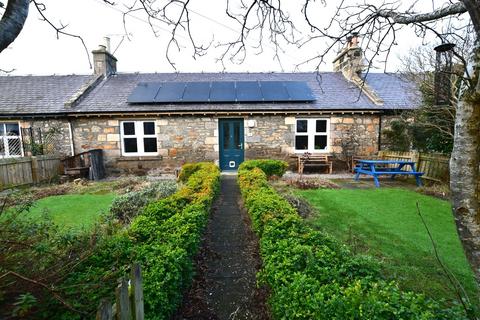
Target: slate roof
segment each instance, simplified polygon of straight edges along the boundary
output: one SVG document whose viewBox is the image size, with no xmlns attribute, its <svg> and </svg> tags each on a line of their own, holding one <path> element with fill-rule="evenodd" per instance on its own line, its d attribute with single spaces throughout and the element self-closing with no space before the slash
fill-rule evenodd
<svg viewBox="0 0 480 320">
<path fill-rule="evenodd" d="M 65 76 L 0 76 L 0 115 L 7 114 L 46 114 L 61 113 L 65 111 L 64 103 L 85 83 L 95 77 L 92 75 L 67 75 Z"/>
<path fill-rule="evenodd" d="M 93 76 L 78 75 L 62 76 L 8 76 L 0 77 L 0 115 L 15 114 L 55 114 L 149 112 L 202 111 L 264 111 L 305 110 L 309 111 L 332 110 L 388 110 L 416 108 L 419 104 L 419 95 L 412 83 L 403 80 L 397 74 L 372 73 L 368 75 L 367 82 L 384 101 L 384 105 L 376 105 L 367 97 L 359 92 L 359 88 L 345 79 L 341 73 L 323 72 L 319 74 L 313 73 L 159 73 L 151 74 L 129 73 L 113 75 L 102 81 L 77 104 L 73 108 L 65 107 L 64 103 L 85 83 L 91 80 Z M 215 104 L 127 104 L 127 98 L 139 82 L 186 81 L 245 81 L 266 80 L 307 81 L 317 99 L 314 103 L 285 103 Z"/>
</svg>

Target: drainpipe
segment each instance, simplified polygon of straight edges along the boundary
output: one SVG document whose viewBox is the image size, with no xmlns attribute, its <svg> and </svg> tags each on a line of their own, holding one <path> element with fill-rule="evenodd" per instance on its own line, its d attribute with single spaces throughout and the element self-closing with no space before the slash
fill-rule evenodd
<svg viewBox="0 0 480 320">
<path fill-rule="evenodd" d="M 75 154 L 75 149 L 73 137 L 73 132 L 71 120 L 70 119 L 68 120 L 69 132 L 70 146 L 71 156 L 74 156 Z"/>
<path fill-rule="evenodd" d="M 381 140 L 382 132 L 382 116 L 383 115 L 379 114 L 379 123 L 378 140 L 378 151 L 381 151 L 381 147 L 382 139 Z"/>
</svg>

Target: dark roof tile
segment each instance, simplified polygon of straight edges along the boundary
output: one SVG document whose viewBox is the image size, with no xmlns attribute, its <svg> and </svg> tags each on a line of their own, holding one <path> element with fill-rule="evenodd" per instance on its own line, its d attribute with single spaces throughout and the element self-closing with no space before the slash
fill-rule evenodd
<svg viewBox="0 0 480 320">
<path fill-rule="evenodd" d="M 323 72 L 318 74 L 314 73 L 165 73 L 143 74 L 134 73 L 114 75 L 102 81 L 92 90 L 74 108 L 68 108 L 63 105 L 83 84 L 91 80 L 93 76 L 82 76 L 78 75 L 64 76 L 8 76 L 0 77 L 0 114 L 89 113 L 95 113 L 185 111 L 271 110 L 363 110 L 410 109 L 419 106 L 419 98 L 418 91 L 411 82 L 406 81 L 396 74 L 372 73 L 367 75 L 367 82 L 385 102 L 382 106 L 376 105 L 369 99 L 352 83 L 345 80 L 341 73 Z M 242 104 L 138 104 L 132 105 L 127 103 L 127 98 L 139 82 L 185 81 L 229 81 L 264 80 L 306 81 L 317 99 L 314 103 L 264 103 Z"/>
</svg>

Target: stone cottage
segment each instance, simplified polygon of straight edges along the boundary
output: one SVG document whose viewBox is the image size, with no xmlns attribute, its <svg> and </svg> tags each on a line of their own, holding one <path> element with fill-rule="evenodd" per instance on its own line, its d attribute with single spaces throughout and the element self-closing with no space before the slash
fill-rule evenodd
<svg viewBox="0 0 480 320">
<path fill-rule="evenodd" d="M 359 155 L 373 155 L 380 149 L 382 129 L 397 112 L 417 107 L 419 98 L 415 85 L 394 74 L 370 73 L 365 83 L 361 77 L 362 65 L 362 50 L 351 40 L 335 59 L 333 72 L 308 73 L 118 73 L 116 59 L 104 45 L 93 51 L 94 63 L 94 75 L 38 76 L 0 76 L 0 157 L 26 156 L 29 152 L 23 144 L 22 129 L 31 128 L 47 134 L 53 130 L 57 133 L 55 151 L 67 156 L 93 149 L 103 149 L 107 171 L 114 173 L 124 171 L 143 171 L 154 168 L 170 172 L 185 162 L 212 160 L 218 162 L 223 170 L 236 169 L 244 159 L 261 158 L 290 159 L 292 155 L 308 152 L 333 155 L 341 158 L 342 148 L 353 139 L 357 145 L 355 152 Z M 224 93 L 222 86 L 232 91 L 230 98 L 211 100 L 215 87 L 219 96 Z M 187 86 L 195 92 L 195 86 L 207 88 L 196 92 L 197 99 L 188 100 Z M 248 96 L 240 98 L 242 85 L 247 92 L 261 95 L 251 100 Z M 269 85 L 273 90 L 273 99 L 264 91 Z M 296 98 L 295 86 L 304 91 Z M 187 88 L 178 92 L 178 86 Z M 177 89 L 170 91 L 169 86 Z M 160 91 L 164 96 L 159 99 Z"/>
</svg>

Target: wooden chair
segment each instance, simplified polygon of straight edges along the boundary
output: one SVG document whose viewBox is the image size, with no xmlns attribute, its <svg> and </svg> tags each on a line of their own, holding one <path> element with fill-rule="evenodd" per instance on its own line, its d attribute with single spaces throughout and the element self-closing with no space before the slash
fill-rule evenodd
<svg viewBox="0 0 480 320">
<path fill-rule="evenodd" d="M 329 159 L 328 155 L 319 155 L 306 154 L 302 155 L 298 155 L 298 172 L 299 174 L 303 174 L 304 168 L 307 167 L 327 167 L 328 169 L 328 173 L 331 174 L 332 172 L 333 166 L 333 162 Z"/>
</svg>

